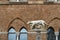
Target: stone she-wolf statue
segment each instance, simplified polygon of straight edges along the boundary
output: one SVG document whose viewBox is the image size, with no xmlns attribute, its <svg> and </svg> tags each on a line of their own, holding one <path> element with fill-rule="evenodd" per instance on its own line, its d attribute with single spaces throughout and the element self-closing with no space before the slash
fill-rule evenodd
<svg viewBox="0 0 60 40">
<path fill-rule="evenodd" d="M 42 29 L 42 30 L 47 28 L 48 26 L 48 24 L 43 20 L 38 20 L 34 21 L 30 21 L 26 23 L 30 25 L 32 30 L 37 29 Z"/>
</svg>

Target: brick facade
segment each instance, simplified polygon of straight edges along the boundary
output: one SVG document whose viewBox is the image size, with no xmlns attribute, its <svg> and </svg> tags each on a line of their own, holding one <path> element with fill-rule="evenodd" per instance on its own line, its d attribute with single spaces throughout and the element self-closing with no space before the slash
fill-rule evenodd
<svg viewBox="0 0 60 40">
<path fill-rule="evenodd" d="M 30 30 L 29 24 L 28 26 L 27 23 L 28 21 L 37 20 L 41 20 L 41 19 L 46 21 L 47 23 L 48 24 L 54 28 L 55 32 L 59 32 L 58 31 L 60 27 L 60 5 L 55 4 L 57 5 L 54 4 L 53 5 L 51 4 L 47 5 L 47 4 L 38 5 L 32 4 L 34 5 L 25 4 L 27 5 L 21 4 L 23 5 L 0 5 L 0 32 L 8 32 L 9 28 L 13 26 L 16 30 L 18 33 L 19 31 L 22 27 L 23 25 L 29 32 Z M 6 37 L 8 37 L 6 33 L 6 35 L 2 34 L 4 35 L 0 35 L 0 40 L 8 40 L 8 38 Z M 28 39 L 29 40 L 35 40 L 35 38 L 33 38 L 37 35 L 32 35 L 32 37 L 30 33 Z M 46 35 L 46 34 L 41 34 L 44 35 L 45 35 L 44 37 L 42 36 L 42 38 L 43 40 L 46 39 Z M 5 0 L 0 0 L 3 1 L 7 1 Z"/>
</svg>

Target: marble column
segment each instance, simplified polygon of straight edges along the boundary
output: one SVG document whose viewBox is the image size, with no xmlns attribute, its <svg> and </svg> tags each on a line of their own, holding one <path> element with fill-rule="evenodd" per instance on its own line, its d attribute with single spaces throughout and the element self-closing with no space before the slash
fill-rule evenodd
<svg viewBox="0 0 60 40">
<path fill-rule="evenodd" d="M 15 33 L 17 34 L 17 40 L 19 40 L 19 32 Z"/>
<path fill-rule="evenodd" d="M 58 38 L 59 32 L 55 32 L 56 40 L 58 40 Z"/>
</svg>

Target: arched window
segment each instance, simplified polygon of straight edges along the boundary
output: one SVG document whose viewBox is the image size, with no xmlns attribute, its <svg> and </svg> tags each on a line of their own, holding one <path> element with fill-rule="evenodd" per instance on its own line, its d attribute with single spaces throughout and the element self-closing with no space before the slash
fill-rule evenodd
<svg viewBox="0 0 60 40">
<path fill-rule="evenodd" d="M 10 28 L 8 34 L 8 40 L 16 40 L 16 32 L 15 34 L 16 30 L 15 32 L 14 28 Z"/>
<path fill-rule="evenodd" d="M 27 30 L 24 28 L 22 28 L 20 32 L 20 40 L 27 40 Z"/>
<path fill-rule="evenodd" d="M 54 33 L 54 29 L 51 27 L 49 27 L 47 33 L 47 40 L 56 40 L 56 37 Z"/>
<path fill-rule="evenodd" d="M 60 28 L 59 31 L 58 40 L 60 40 Z"/>
</svg>

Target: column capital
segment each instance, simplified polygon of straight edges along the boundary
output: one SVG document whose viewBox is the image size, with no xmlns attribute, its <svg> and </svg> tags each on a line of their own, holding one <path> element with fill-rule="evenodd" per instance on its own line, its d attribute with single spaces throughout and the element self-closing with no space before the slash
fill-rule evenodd
<svg viewBox="0 0 60 40">
<path fill-rule="evenodd" d="M 19 32 L 16 32 L 17 35 L 19 35 Z"/>
<path fill-rule="evenodd" d="M 59 34 L 59 32 L 55 32 L 55 35 L 58 36 Z"/>
</svg>

